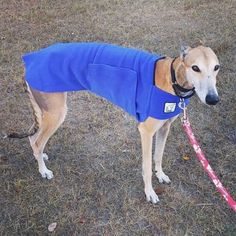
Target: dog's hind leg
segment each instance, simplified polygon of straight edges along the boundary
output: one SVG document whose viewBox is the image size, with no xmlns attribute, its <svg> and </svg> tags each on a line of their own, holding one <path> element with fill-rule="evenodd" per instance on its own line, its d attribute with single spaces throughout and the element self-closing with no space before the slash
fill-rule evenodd
<svg viewBox="0 0 236 236">
<path fill-rule="evenodd" d="M 40 116 L 39 129 L 34 135 L 30 137 L 30 143 L 33 150 L 34 155 L 38 163 L 39 171 L 43 178 L 52 179 L 53 175 L 52 171 L 47 168 L 44 161 L 46 154 L 43 153 L 44 148 L 48 140 L 59 127 L 63 122 L 65 118 L 67 109 L 66 104 L 66 93 L 43 93 L 30 90 L 34 96 L 32 102 L 34 109 L 36 104 L 36 111 L 38 105 Z"/>
</svg>

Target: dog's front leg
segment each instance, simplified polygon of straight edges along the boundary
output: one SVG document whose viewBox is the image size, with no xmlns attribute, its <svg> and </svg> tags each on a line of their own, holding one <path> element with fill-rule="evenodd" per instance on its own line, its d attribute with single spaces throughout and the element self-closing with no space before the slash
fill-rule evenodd
<svg viewBox="0 0 236 236">
<path fill-rule="evenodd" d="M 168 176 L 163 172 L 162 167 L 162 162 L 163 154 L 167 138 L 167 137 L 169 133 L 170 127 L 172 123 L 177 117 L 174 117 L 174 118 L 167 120 L 160 129 L 158 129 L 156 133 L 155 150 L 154 155 L 155 169 L 156 175 L 160 183 L 167 182 L 165 183 L 169 183 L 171 182 Z"/>
<path fill-rule="evenodd" d="M 162 167 L 162 160 L 164 149 L 169 131 L 171 123 L 168 120 L 156 133 L 155 150 L 154 154 L 155 170 L 156 175 L 160 183 L 167 182 L 165 183 L 170 183 L 170 180 L 168 176 L 163 172 Z"/>
<path fill-rule="evenodd" d="M 140 123 L 138 128 L 141 136 L 142 152 L 142 172 L 144 184 L 144 190 L 146 195 L 147 201 L 151 201 L 152 203 L 156 203 L 160 200 L 159 199 L 152 186 L 152 143 L 153 137 L 158 127 L 153 120 L 154 119 L 147 119 L 147 121 Z"/>
</svg>

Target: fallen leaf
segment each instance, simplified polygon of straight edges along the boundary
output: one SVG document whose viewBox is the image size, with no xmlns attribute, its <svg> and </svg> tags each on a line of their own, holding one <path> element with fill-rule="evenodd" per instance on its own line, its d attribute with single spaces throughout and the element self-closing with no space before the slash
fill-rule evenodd
<svg viewBox="0 0 236 236">
<path fill-rule="evenodd" d="M 164 193 L 165 192 L 165 188 L 161 186 L 160 186 L 156 188 L 155 191 L 157 195 L 160 195 Z"/>
<path fill-rule="evenodd" d="M 86 221 L 84 217 L 81 217 L 79 221 L 80 224 L 84 224 Z"/>
<path fill-rule="evenodd" d="M 48 230 L 49 232 L 53 232 L 55 229 L 57 225 L 57 224 L 58 223 L 54 222 L 52 223 L 48 226 Z"/>
<path fill-rule="evenodd" d="M 186 155 L 185 155 L 181 158 L 186 161 L 190 160 L 190 157 Z"/>
</svg>

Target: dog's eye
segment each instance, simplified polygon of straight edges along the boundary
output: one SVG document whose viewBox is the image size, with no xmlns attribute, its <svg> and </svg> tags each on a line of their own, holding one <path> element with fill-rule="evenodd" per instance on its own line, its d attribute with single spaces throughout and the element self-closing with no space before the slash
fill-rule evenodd
<svg viewBox="0 0 236 236">
<path fill-rule="evenodd" d="M 198 66 L 194 65 L 192 66 L 192 70 L 196 72 L 200 72 L 200 70 Z"/>
<path fill-rule="evenodd" d="M 218 65 L 217 64 L 214 68 L 214 72 L 215 71 L 219 70 L 220 66 Z"/>
</svg>

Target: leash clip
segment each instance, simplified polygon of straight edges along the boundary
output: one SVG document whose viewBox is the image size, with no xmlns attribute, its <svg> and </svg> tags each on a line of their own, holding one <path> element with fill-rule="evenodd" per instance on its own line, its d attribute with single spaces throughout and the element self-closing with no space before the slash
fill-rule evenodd
<svg viewBox="0 0 236 236">
<path fill-rule="evenodd" d="M 186 110 L 187 110 L 185 102 L 183 98 L 180 98 L 180 100 L 179 105 L 178 103 L 179 108 L 183 110 L 183 117 L 181 119 L 182 123 L 186 123 L 188 119 L 187 118 L 187 114 Z"/>
</svg>

